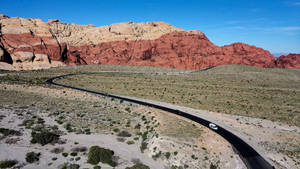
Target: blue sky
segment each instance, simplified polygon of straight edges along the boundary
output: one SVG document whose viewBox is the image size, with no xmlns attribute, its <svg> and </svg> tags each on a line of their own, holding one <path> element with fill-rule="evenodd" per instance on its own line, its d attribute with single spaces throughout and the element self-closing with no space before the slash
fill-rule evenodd
<svg viewBox="0 0 300 169">
<path fill-rule="evenodd" d="M 82 24 L 93 24 L 96 26 L 108 25 L 113 23 L 133 21 L 135 22 L 158 21 L 163 21 L 175 26 L 188 30 L 197 29 L 205 33 L 212 42 L 220 46 L 237 42 L 242 42 L 257 46 L 271 51 L 271 53 L 278 53 L 282 52 L 287 53 L 300 53 L 300 0 L 201 0 L 110 0 L 14 0 L 1 0 L 0 12 L 11 17 L 17 16 L 28 18 L 40 18 L 45 21 L 48 19 L 58 19 L 64 22 Z"/>
</svg>

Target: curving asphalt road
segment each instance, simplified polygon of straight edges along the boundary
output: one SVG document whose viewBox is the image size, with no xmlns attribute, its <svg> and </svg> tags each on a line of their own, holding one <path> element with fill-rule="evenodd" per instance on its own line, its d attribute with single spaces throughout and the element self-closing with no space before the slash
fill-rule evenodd
<svg viewBox="0 0 300 169">
<path fill-rule="evenodd" d="M 190 114 L 179 110 L 157 104 L 151 103 L 143 100 L 134 99 L 122 96 L 115 95 L 103 92 L 99 92 L 85 89 L 71 86 L 63 84 L 56 83 L 55 80 L 63 78 L 69 76 L 84 74 L 92 74 L 115 73 L 121 73 L 138 74 L 135 72 L 91 72 L 93 73 L 88 73 L 68 74 L 54 77 L 47 80 L 46 82 L 50 84 L 73 89 L 81 91 L 95 94 L 118 99 L 146 106 L 148 106 L 169 112 L 186 118 L 198 123 L 210 129 L 218 134 L 224 138 L 230 143 L 232 144 L 238 154 L 245 164 L 249 169 L 274 169 L 274 167 L 266 160 L 255 150 L 243 140 L 234 134 L 227 130 L 217 125 L 218 129 L 214 130 L 209 127 L 210 121 Z M 203 70 L 207 70 L 210 68 L 205 68 Z"/>
</svg>

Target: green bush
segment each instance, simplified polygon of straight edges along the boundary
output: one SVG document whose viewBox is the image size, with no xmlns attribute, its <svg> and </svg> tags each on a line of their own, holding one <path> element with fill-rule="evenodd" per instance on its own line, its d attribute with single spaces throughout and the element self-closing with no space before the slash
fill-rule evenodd
<svg viewBox="0 0 300 169">
<path fill-rule="evenodd" d="M 77 152 L 71 152 L 70 155 L 73 156 L 77 156 Z"/>
<path fill-rule="evenodd" d="M 73 164 L 65 163 L 61 166 L 60 165 L 60 169 L 79 169 L 80 167 L 81 166 L 77 164 Z"/>
<path fill-rule="evenodd" d="M 114 153 L 113 151 L 108 149 L 102 148 L 98 146 L 91 146 L 88 153 L 88 160 L 87 162 L 91 164 L 96 165 L 100 162 L 108 164 L 113 167 L 114 167 L 118 164 L 116 162 L 112 161 L 112 156 L 113 158 Z"/>
<path fill-rule="evenodd" d="M 31 163 L 33 163 L 39 161 L 40 156 L 41 154 L 40 153 L 30 152 L 26 154 L 26 159 L 25 157 L 26 161 L 26 162 Z"/>
<path fill-rule="evenodd" d="M 68 155 L 68 153 L 64 152 L 63 151 L 62 156 L 67 157 Z"/>
<path fill-rule="evenodd" d="M 126 169 L 149 169 L 151 168 L 143 164 L 138 163 L 140 164 L 135 164 L 134 166 L 130 167 L 126 167 Z"/>
<path fill-rule="evenodd" d="M 126 142 L 128 143 L 126 144 L 131 145 L 135 143 L 135 142 L 131 140 Z"/>
<path fill-rule="evenodd" d="M 22 134 L 20 132 L 15 130 L 4 128 L 0 128 L 0 134 L 1 132 L 4 136 L 15 135 L 19 136 Z"/>
<path fill-rule="evenodd" d="M 171 154 L 170 152 L 166 152 L 165 155 L 166 158 L 169 159 Z"/>
<path fill-rule="evenodd" d="M 118 136 L 123 137 L 131 137 L 131 134 L 129 132 L 125 131 L 120 131 L 122 132 L 118 133 Z"/>
<path fill-rule="evenodd" d="M 34 143 L 38 143 L 42 145 L 43 146 L 49 143 L 56 143 L 59 139 L 59 135 L 56 134 L 48 131 L 46 130 L 45 130 L 38 132 L 34 131 L 33 130 L 31 134 L 32 138 L 31 143 L 36 144 Z"/>
<path fill-rule="evenodd" d="M 3 160 L 5 161 L 0 161 L 0 168 L 10 168 L 17 164 L 18 162 L 15 160 Z"/>
<path fill-rule="evenodd" d="M 148 143 L 144 142 L 142 142 L 140 149 L 143 154 L 144 152 L 144 150 L 148 148 L 147 147 Z"/>
<path fill-rule="evenodd" d="M 79 169 L 80 167 L 80 165 L 76 164 L 71 164 L 66 168 L 71 169 Z"/>
<path fill-rule="evenodd" d="M 101 169 L 101 166 L 97 166 L 99 165 L 95 166 L 94 165 L 93 169 Z"/>
<path fill-rule="evenodd" d="M 118 131 L 119 133 L 119 129 L 117 128 L 113 129 L 113 131 L 117 133 Z"/>
<path fill-rule="evenodd" d="M 218 166 L 212 163 L 210 165 L 210 169 L 217 169 L 218 167 Z"/>
</svg>

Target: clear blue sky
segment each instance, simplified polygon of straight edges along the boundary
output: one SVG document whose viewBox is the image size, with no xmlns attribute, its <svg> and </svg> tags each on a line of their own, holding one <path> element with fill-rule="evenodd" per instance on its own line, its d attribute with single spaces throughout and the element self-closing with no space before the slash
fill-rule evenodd
<svg viewBox="0 0 300 169">
<path fill-rule="evenodd" d="M 205 33 L 212 42 L 220 46 L 236 42 L 242 42 L 258 46 L 271 51 L 271 53 L 276 53 L 283 52 L 288 53 L 292 52 L 296 53 L 300 53 L 300 0 L 106 0 L 105 0 L 1 0 L 0 12 L 11 17 L 17 16 L 28 18 L 40 18 L 45 21 L 48 19 L 58 19 L 64 22 L 82 24 L 93 24 L 96 26 L 108 25 L 113 23 L 133 21 L 135 22 L 158 21 L 163 21 L 186 30 L 198 29 Z"/>
</svg>

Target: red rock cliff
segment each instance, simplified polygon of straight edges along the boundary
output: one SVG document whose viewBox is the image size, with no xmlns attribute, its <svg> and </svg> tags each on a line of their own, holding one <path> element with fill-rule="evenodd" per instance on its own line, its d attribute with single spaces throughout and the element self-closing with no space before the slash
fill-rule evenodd
<svg viewBox="0 0 300 169">
<path fill-rule="evenodd" d="M 299 56 L 291 57 L 298 61 L 283 58 L 276 60 L 269 52 L 261 48 L 241 43 L 236 43 L 220 47 L 215 45 L 200 31 L 185 31 L 162 22 L 132 23 L 134 22 L 114 24 L 107 26 L 99 27 L 95 27 L 91 25 L 81 25 L 61 23 L 59 20 L 50 20 L 46 23 L 38 19 L 10 18 L 0 14 L 0 62 L 6 62 L 12 65 L 16 69 L 27 69 L 46 68 L 54 66 L 82 64 L 113 64 L 162 66 L 186 69 L 198 69 L 213 66 L 228 64 L 241 64 L 262 67 L 276 67 L 275 63 L 280 67 L 297 67 L 299 64 Z"/>
<path fill-rule="evenodd" d="M 277 67 L 282 68 L 296 68 L 300 69 L 300 54 L 290 54 L 286 56 L 283 55 L 279 57 L 276 61 L 277 65 Z"/>
</svg>

